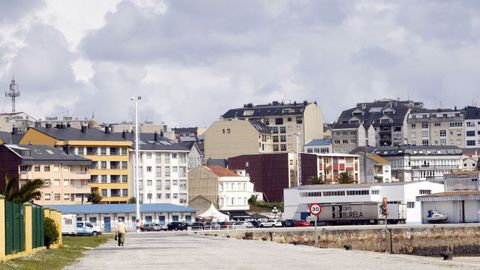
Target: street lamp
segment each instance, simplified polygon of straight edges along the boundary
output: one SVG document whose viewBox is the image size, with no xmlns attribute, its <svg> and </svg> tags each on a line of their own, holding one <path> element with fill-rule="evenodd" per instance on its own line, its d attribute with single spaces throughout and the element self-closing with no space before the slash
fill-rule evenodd
<svg viewBox="0 0 480 270">
<path fill-rule="evenodd" d="M 274 215 L 274 219 L 278 218 L 277 217 L 278 210 L 275 206 L 272 210 L 272 214 Z"/>
<path fill-rule="evenodd" d="M 135 160 L 134 169 L 135 173 L 136 197 L 136 230 L 138 234 L 140 231 L 140 207 L 139 180 L 139 173 L 138 169 L 139 157 L 139 145 L 138 124 L 138 101 L 142 100 L 141 99 L 141 96 L 135 96 L 137 97 L 132 97 L 131 100 L 135 102 Z"/>
</svg>

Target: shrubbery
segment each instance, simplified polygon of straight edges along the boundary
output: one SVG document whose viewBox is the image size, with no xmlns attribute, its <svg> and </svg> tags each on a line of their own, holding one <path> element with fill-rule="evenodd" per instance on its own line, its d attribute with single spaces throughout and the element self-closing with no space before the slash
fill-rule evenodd
<svg viewBox="0 0 480 270">
<path fill-rule="evenodd" d="M 56 225 L 53 219 L 46 217 L 44 221 L 44 243 L 47 248 L 50 248 L 51 245 L 57 241 L 59 237 L 59 233 L 57 229 Z"/>
<path fill-rule="evenodd" d="M 250 205 L 258 206 L 259 207 L 268 208 L 272 209 L 276 207 L 277 209 L 278 210 L 283 212 L 284 207 L 283 202 L 273 202 L 257 201 L 255 195 L 252 195 L 252 196 L 248 201 Z"/>
</svg>

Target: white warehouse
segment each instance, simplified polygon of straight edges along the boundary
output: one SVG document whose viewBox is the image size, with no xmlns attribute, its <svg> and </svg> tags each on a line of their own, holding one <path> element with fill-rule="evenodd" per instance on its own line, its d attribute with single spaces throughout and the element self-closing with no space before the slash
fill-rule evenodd
<svg viewBox="0 0 480 270">
<path fill-rule="evenodd" d="M 375 202 L 380 203 L 386 196 L 389 204 L 406 204 L 407 208 L 407 212 L 406 223 L 421 223 L 421 208 L 419 204 L 416 200 L 416 196 L 442 192 L 444 189 L 444 185 L 427 181 L 420 181 L 418 182 L 396 183 L 358 184 L 334 185 L 311 185 L 284 189 L 284 215 L 285 219 L 300 219 L 305 220 L 309 213 L 308 208 L 311 203 L 329 204 L 334 203 L 368 203 Z"/>
</svg>

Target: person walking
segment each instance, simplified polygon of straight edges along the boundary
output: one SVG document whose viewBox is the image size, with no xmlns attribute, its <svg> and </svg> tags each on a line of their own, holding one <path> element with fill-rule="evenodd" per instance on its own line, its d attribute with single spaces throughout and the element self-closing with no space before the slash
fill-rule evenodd
<svg viewBox="0 0 480 270">
<path fill-rule="evenodd" d="M 124 246 L 125 236 L 127 230 L 126 225 L 123 220 L 124 219 L 120 218 L 118 223 L 117 224 L 116 229 L 118 244 L 118 246 Z"/>
</svg>

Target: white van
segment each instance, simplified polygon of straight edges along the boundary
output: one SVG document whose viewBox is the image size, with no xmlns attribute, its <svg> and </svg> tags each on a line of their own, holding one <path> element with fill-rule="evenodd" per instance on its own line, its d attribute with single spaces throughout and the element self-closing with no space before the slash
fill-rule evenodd
<svg viewBox="0 0 480 270">
<path fill-rule="evenodd" d="M 77 235 L 77 231 L 76 220 L 77 216 L 73 214 L 65 214 L 67 215 L 62 215 L 62 235 Z"/>
</svg>

